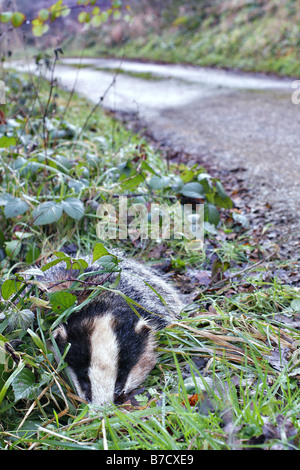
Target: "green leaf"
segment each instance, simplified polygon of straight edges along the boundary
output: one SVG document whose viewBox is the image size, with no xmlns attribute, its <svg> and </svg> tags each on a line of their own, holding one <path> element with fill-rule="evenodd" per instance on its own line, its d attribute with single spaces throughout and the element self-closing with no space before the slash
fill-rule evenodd
<svg viewBox="0 0 300 470">
<path fill-rule="evenodd" d="M 26 20 L 26 16 L 23 13 L 19 12 L 14 12 L 11 18 L 11 22 L 14 27 L 17 28 L 21 26 L 24 22 Z"/>
<path fill-rule="evenodd" d="M 78 18 L 78 22 L 81 23 L 86 23 L 90 21 L 90 14 L 86 12 L 81 12 L 80 14 L 79 12 Z"/>
<path fill-rule="evenodd" d="M 3 23 L 8 23 L 11 19 L 13 13 L 11 12 L 2 12 L 0 15 L 0 22 Z"/>
<path fill-rule="evenodd" d="M 121 12 L 119 10 L 115 10 L 117 11 L 114 11 L 113 16 L 114 20 L 119 20 L 121 17 Z"/>
<path fill-rule="evenodd" d="M 93 16 L 92 20 L 91 21 L 92 26 L 97 27 L 98 27 L 103 23 L 103 19 L 101 15 L 102 14 Z"/>
<path fill-rule="evenodd" d="M 43 8 L 43 9 L 40 10 L 38 14 L 38 18 L 43 22 L 47 21 L 49 18 L 50 14 L 48 10 Z"/>
<path fill-rule="evenodd" d="M 11 194 L 6 193 L 2 193 L 0 196 L 0 206 L 4 206 L 8 203 L 7 202 L 13 199 L 13 196 L 9 195 Z"/>
<path fill-rule="evenodd" d="M 28 204 L 24 201 L 19 198 L 13 198 L 9 200 L 5 206 L 4 213 L 6 217 L 7 218 L 11 218 L 16 217 L 25 213 L 28 209 Z"/>
<path fill-rule="evenodd" d="M 24 368 L 15 378 L 12 382 L 12 386 L 14 394 L 15 400 L 16 401 L 23 399 L 28 399 L 32 397 L 32 393 L 37 386 L 35 376 L 33 372 L 27 368 Z"/>
<path fill-rule="evenodd" d="M 31 310 L 27 309 L 19 310 L 13 309 L 7 314 L 9 326 L 13 329 L 21 329 L 24 331 L 26 331 L 28 327 L 32 324 L 35 318 L 34 314 Z"/>
<path fill-rule="evenodd" d="M 187 168 L 180 173 L 180 177 L 183 182 L 186 183 L 190 182 L 194 177 L 195 176 L 195 172 L 193 168 Z"/>
<path fill-rule="evenodd" d="M 154 175 L 158 176 L 157 173 L 154 168 L 152 168 L 144 159 L 141 164 L 142 171 L 143 170 L 148 171 Z"/>
<path fill-rule="evenodd" d="M 12 257 L 12 255 L 14 260 L 16 257 L 19 253 L 21 248 L 21 244 L 19 240 L 11 240 L 5 242 L 5 251 L 8 257 Z"/>
<path fill-rule="evenodd" d="M 27 330 L 28 333 L 31 337 L 36 346 L 40 349 L 45 353 L 47 352 L 45 344 L 43 342 L 37 334 L 29 328 Z"/>
<path fill-rule="evenodd" d="M 41 253 L 40 250 L 37 246 L 33 245 L 32 244 L 29 248 L 29 249 L 26 256 L 26 263 L 30 265 L 34 263 L 39 257 Z"/>
<path fill-rule="evenodd" d="M 2 136 L 0 139 L 0 148 L 7 148 L 11 146 L 15 146 L 16 144 L 16 139 L 17 138 L 13 137 Z"/>
<path fill-rule="evenodd" d="M 44 271 L 57 264 L 60 262 L 64 261 L 66 264 L 66 269 L 71 269 L 78 270 L 82 271 L 88 267 L 88 263 L 83 259 L 77 258 L 72 258 L 68 256 L 63 252 L 55 252 L 55 256 L 59 259 L 56 259 L 43 266 L 42 270 Z"/>
<path fill-rule="evenodd" d="M 186 183 L 181 190 L 180 193 L 186 197 L 191 198 L 195 198 L 197 199 L 206 197 L 205 196 L 205 192 L 203 187 L 200 183 L 196 182 L 189 182 L 191 183 Z"/>
<path fill-rule="evenodd" d="M 61 15 L 61 14 L 63 7 L 63 2 L 62 0 L 58 0 L 55 4 L 51 5 L 50 9 L 51 15 L 51 20 L 52 22 Z"/>
<path fill-rule="evenodd" d="M 43 36 L 44 34 L 48 32 L 49 28 L 49 26 L 48 24 L 38 23 L 37 24 L 33 24 L 32 28 L 32 32 L 34 36 L 39 37 Z"/>
<path fill-rule="evenodd" d="M 64 291 L 60 291 L 49 294 L 49 298 L 51 305 L 52 309 L 57 313 L 62 313 L 69 308 L 73 306 L 77 299 L 78 298 L 74 295 L 68 292 Z"/>
<path fill-rule="evenodd" d="M 110 254 L 102 256 L 101 259 L 101 265 L 106 271 L 111 272 L 116 272 L 116 268 L 118 267 L 118 260 L 116 256 L 111 254 Z"/>
<path fill-rule="evenodd" d="M 41 270 L 44 272 L 48 270 L 49 269 L 62 261 L 61 259 L 55 259 L 42 266 Z"/>
<path fill-rule="evenodd" d="M 73 198 L 69 198 L 61 202 L 62 207 L 65 213 L 75 220 L 80 220 L 83 216 L 85 211 L 84 208 L 83 204 L 79 199 Z"/>
<path fill-rule="evenodd" d="M 224 208 L 232 208 L 233 204 L 233 203 L 231 199 L 227 194 L 221 182 L 217 181 L 216 183 L 216 187 L 217 193 L 215 196 L 215 200 L 214 201 L 217 206 Z"/>
<path fill-rule="evenodd" d="M 169 186 L 170 182 L 170 177 L 161 176 L 163 177 L 155 176 L 153 176 L 149 182 L 149 185 L 151 189 L 155 189 L 160 190 L 165 188 Z"/>
<path fill-rule="evenodd" d="M 203 172 L 201 173 L 199 173 L 197 177 L 198 181 L 200 182 L 204 179 L 208 180 L 213 178 L 211 176 L 211 175 L 207 173 Z"/>
<path fill-rule="evenodd" d="M 204 178 L 202 179 L 201 179 L 200 183 L 202 186 L 207 199 L 209 202 L 213 202 L 214 198 L 215 190 L 212 184 L 209 180 L 209 179 Z"/>
<path fill-rule="evenodd" d="M 290 308 L 295 312 L 300 313 L 300 298 L 296 298 L 292 300 L 290 304 Z"/>
<path fill-rule="evenodd" d="M 220 221 L 220 215 L 218 209 L 213 204 L 207 203 L 204 207 L 204 220 L 216 226 L 218 226 L 218 225 Z"/>
<path fill-rule="evenodd" d="M 103 24 L 104 23 L 108 21 L 107 20 L 109 19 L 109 12 L 107 11 L 103 11 L 100 15 L 102 19 Z"/>
<path fill-rule="evenodd" d="M 69 7 L 65 6 L 61 11 L 61 15 L 62 17 L 66 17 L 71 13 L 71 9 Z"/>
<path fill-rule="evenodd" d="M 66 259 L 71 260 L 71 257 L 70 257 L 63 252 L 61 251 L 56 251 L 55 254 L 56 257 L 64 260 Z"/>
<path fill-rule="evenodd" d="M 84 259 L 73 259 L 72 262 L 71 269 L 83 271 L 88 268 L 89 265 L 88 264 Z"/>
<path fill-rule="evenodd" d="M 99 243 L 97 243 L 94 248 L 93 253 L 93 262 L 97 261 L 97 260 L 103 256 L 108 255 L 110 254 L 103 244 Z"/>
<path fill-rule="evenodd" d="M 243 228 L 248 229 L 249 229 L 250 225 L 249 219 L 244 215 L 236 213 L 237 212 L 232 212 L 233 220 L 238 223 L 242 225 Z"/>
<path fill-rule="evenodd" d="M 2 284 L 1 293 L 2 296 L 4 300 L 8 300 L 12 295 L 17 293 L 19 290 L 22 284 L 22 283 L 13 279 L 8 279 Z"/>
<path fill-rule="evenodd" d="M 0 230 L 0 247 L 4 246 L 4 244 L 6 240 L 3 232 Z"/>
<path fill-rule="evenodd" d="M 16 369 L 9 377 L 6 381 L 2 388 L 0 392 L 0 406 L 5 396 L 7 391 L 11 384 L 21 372 L 24 368 L 26 364 L 21 360 L 18 365 Z"/>
<path fill-rule="evenodd" d="M 127 180 L 124 178 L 120 178 L 125 181 L 121 181 L 121 185 L 123 189 L 133 190 L 137 188 L 140 184 L 144 182 L 144 177 L 140 174 L 136 173 L 134 176 Z"/>
<path fill-rule="evenodd" d="M 34 209 L 32 216 L 34 220 L 34 225 L 44 225 L 56 222 L 61 218 L 63 212 L 63 208 L 61 203 L 56 203 L 52 201 L 48 201 L 41 204 Z"/>
<path fill-rule="evenodd" d="M 214 198 L 214 201 L 217 206 L 221 208 L 229 209 L 233 207 L 233 203 L 230 197 L 228 196 L 227 196 L 224 198 L 220 197 L 217 193 Z"/>
<path fill-rule="evenodd" d="M 229 197 L 228 196 L 223 186 L 220 181 L 216 181 L 216 187 L 217 193 L 220 197 L 225 199 L 225 198 Z"/>
</svg>

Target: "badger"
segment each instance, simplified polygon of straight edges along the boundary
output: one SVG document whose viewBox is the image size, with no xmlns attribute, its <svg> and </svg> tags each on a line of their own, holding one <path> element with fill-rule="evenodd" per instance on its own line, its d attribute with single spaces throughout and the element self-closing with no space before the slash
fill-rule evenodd
<svg viewBox="0 0 300 470">
<path fill-rule="evenodd" d="M 90 301 L 82 302 L 83 306 L 71 314 L 65 323 L 61 323 L 52 333 L 60 354 L 63 355 L 68 344 L 69 348 L 65 358 L 68 372 L 79 396 L 90 404 L 103 405 L 109 402 L 120 403 L 128 393 L 137 388 L 145 379 L 157 362 L 155 332 L 177 321 L 184 305 L 180 296 L 176 289 L 150 267 L 132 259 L 123 258 L 119 263 L 121 273 L 117 290 L 99 288 L 99 292 Z M 41 280 L 49 292 L 70 287 L 81 271 L 67 268 L 63 261 L 46 271 L 44 276 Z M 101 273 L 101 258 L 93 264 L 90 257 L 85 257 L 89 265 L 84 271 L 90 284 L 102 286 L 107 277 L 107 273 Z M 110 272 L 108 281 L 112 282 L 116 280 L 118 273 Z M 133 300 L 134 309 L 119 292 Z M 54 354 L 59 361 L 59 356 L 53 348 Z"/>
</svg>

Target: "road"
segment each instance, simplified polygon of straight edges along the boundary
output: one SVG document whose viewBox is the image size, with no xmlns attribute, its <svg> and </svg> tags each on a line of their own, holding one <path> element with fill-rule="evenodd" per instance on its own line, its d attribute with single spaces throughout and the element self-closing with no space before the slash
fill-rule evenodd
<svg viewBox="0 0 300 470">
<path fill-rule="evenodd" d="M 136 113 L 155 138 L 193 155 L 198 155 L 222 170 L 235 171 L 238 178 L 242 177 L 251 192 L 249 206 L 253 213 L 264 207 L 268 214 L 265 221 L 287 228 L 299 228 L 300 202 L 300 162 L 299 151 L 300 129 L 300 106 L 294 105 L 291 100 L 293 79 L 284 78 L 280 79 L 262 75 L 178 65 L 164 65 L 112 59 L 78 59 L 71 58 L 60 60 L 56 68 L 55 74 L 60 84 L 69 89 L 75 87 L 76 91 L 95 103 L 103 96 L 103 106 L 114 111 Z M 123 71 L 116 74 L 116 68 Z"/>
</svg>

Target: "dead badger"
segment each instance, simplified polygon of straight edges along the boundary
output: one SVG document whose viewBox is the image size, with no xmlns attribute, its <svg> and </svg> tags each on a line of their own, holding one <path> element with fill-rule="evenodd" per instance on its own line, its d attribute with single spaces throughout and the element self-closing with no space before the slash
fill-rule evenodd
<svg viewBox="0 0 300 470">
<path fill-rule="evenodd" d="M 107 402 L 117 401 L 140 384 L 156 364 L 155 343 L 154 332 L 177 320 L 183 305 L 177 291 L 151 269 L 131 259 L 124 259 L 118 264 L 122 271 L 117 289 L 144 308 L 137 307 L 134 303 L 135 312 L 121 295 L 108 290 L 99 289 L 99 294 L 80 309 L 70 315 L 66 323 L 60 325 L 53 334 L 61 355 L 69 342 L 70 347 L 65 358 L 70 376 L 77 390 L 78 395 L 93 404 L 103 404 Z M 74 279 L 79 275 L 79 271 L 66 269 L 66 264 L 62 262 L 46 271 L 42 281 L 50 292 L 67 287 L 73 283 L 70 279 Z M 90 283 L 103 283 L 108 273 L 91 275 L 86 278 Z M 85 258 L 89 263 L 89 267 L 83 272 L 88 273 L 99 271 L 101 267 L 101 259 L 93 264 L 89 258 Z M 118 273 L 112 273 L 108 281 L 113 281 Z M 152 289 L 147 284 L 151 285 Z"/>
</svg>

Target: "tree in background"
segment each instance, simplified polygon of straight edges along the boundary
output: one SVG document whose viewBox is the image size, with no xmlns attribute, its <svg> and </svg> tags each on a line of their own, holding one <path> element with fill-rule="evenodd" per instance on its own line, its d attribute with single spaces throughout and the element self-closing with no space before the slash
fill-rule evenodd
<svg viewBox="0 0 300 470">
<path fill-rule="evenodd" d="M 15 0 L 8 0 L 4 6 L 2 1 L 0 13 L 0 23 L 7 25 L 7 29 L 0 34 L 2 36 L 14 28 L 19 28 L 25 25 L 30 26 L 34 36 L 39 37 L 47 33 L 53 23 L 61 18 L 65 18 L 72 14 L 77 16 L 77 21 L 83 25 L 90 25 L 94 27 L 99 27 L 110 18 L 119 19 L 121 16 L 122 0 L 66 0 L 59 0 L 52 3 L 50 7 L 45 6 L 50 2 L 41 0 L 37 2 L 33 3 L 29 0 L 22 0 L 22 2 Z M 38 10 L 36 6 L 40 7 Z"/>
</svg>

